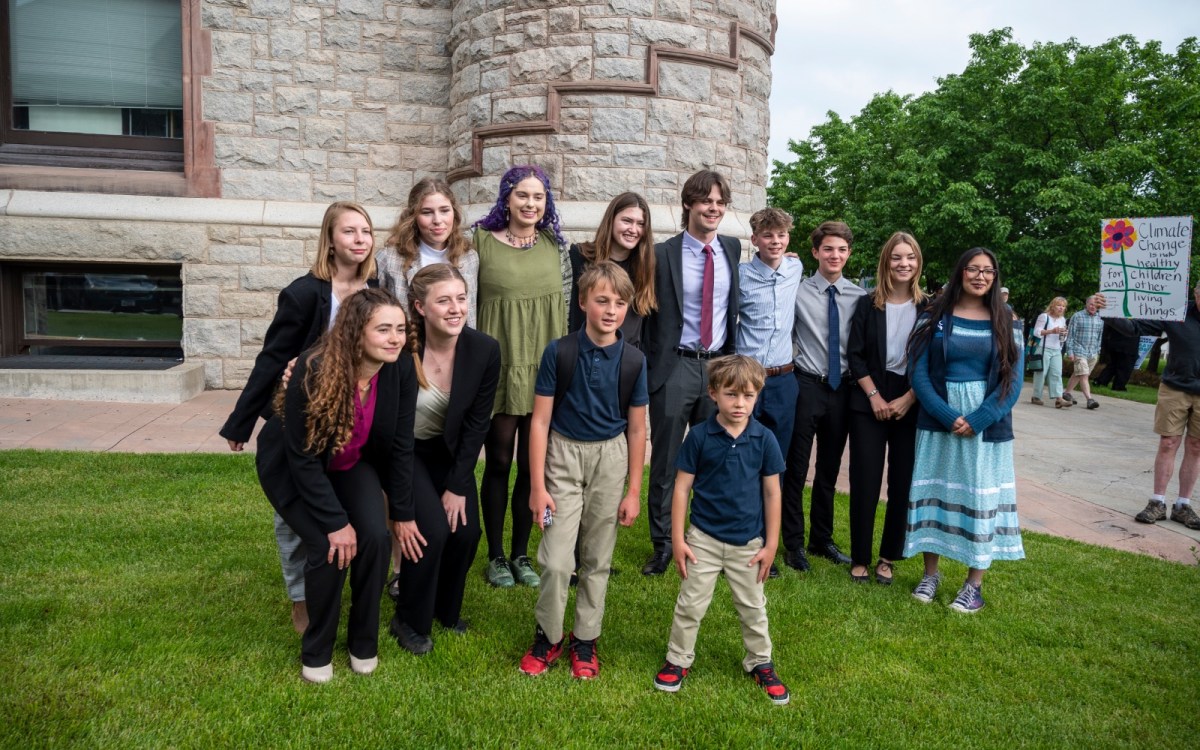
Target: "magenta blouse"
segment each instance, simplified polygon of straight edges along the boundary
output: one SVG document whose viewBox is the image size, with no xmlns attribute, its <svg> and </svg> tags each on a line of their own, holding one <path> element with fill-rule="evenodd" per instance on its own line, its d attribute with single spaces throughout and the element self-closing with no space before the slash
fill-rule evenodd
<svg viewBox="0 0 1200 750">
<path fill-rule="evenodd" d="M 355 466 L 361 458 L 363 449 L 367 441 L 372 425 L 376 401 L 378 372 L 369 381 L 370 387 L 366 402 L 362 402 L 356 388 L 354 398 L 354 421 L 350 438 L 341 452 L 334 454 L 329 461 L 328 471 L 345 471 Z"/>
</svg>

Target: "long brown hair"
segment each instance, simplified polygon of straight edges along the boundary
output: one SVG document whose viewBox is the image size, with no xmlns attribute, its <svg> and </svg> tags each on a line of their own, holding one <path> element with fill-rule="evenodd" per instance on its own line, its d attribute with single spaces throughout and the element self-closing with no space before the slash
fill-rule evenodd
<svg viewBox="0 0 1200 750">
<path fill-rule="evenodd" d="M 876 273 L 876 286 L 873 298 L 873 305 L 880 310 L 886 309 L 886 301 L 894 290 L 890 275 L 889 264 L 891 253 L 898 244 L 906 244 L 913 248 L 917 262 L 917 268 L 909 284 L 908 292 L 919 310 L 926 296 L 920 285 L 920 279 L 923 269 L 923 254 L 914 236 L 904 231 L 897 231 L 882 245 Z"/>
<path fill-rule="evenodd" d="M 462 282 L 466 289 L 466 280 L 457 268 L 446 263 L 438 263 L 423 267 L 414 276 L 409 285 L 408 302 L 409 306 L 408 329 L 408 341 L 414 361 L 415 371 L 419 386 L 423 389 L 429 388 L 430 384 L 425 374 L 421 354 L 425 341 L 425 319 L 417 307 L 417 301 L 424 303 L 429 290 L 434 285 L 442 282 L 456 280 Z"/>
<path fill-rule="evenodd" d="M 366 210 L 358 202 L 340 201 L 331 204 L 326 210 L 321 227 L 317 254 L 310 272 L 317 278 L 326 281 L 332 280 L 335 271 L 333 247 L 333 233 L 337 219 L 347 211 L 358 212 L 365 220 L 372 235 L 372 247 L 365 260 L 359 264 L 356 277 L 360 282 L 375 276 L 374 230 L 372 221 Z"/>
<path fill-rule="evenodd" d="M 330 448 L 334 454 L 340 452 L 350 439 L 354 422 L 354 399 L 359 367 L 363 359 L 362 339 L 367 325 L 378 308 L 390 306 L 403 310 L 398 300 L 389 291 L 379 288 L 367 288 L 354 293 L 342 302 L 334 325 L 309 352 L 305 360 L 307 368 L 302 385 L 308 398 L 305 451 L 320 454 Z M 276 394 L 275 413 L 284 415 L 284 389 Z M 319 366 L 312 366 L 319 359 Z"/>
<path fill-rule="evenodd" d="M 629 255 L 635 292 L 630 304 L 638 315 L 645 316 L 658 309 L 654 282 L 655 260 L 652 226 L 649 206 L 643 197 L 633 192 L 625 192 L 610 201 L 598 228 L 593 242 L 579 244 L 581 254 L 590 265 L 611 259 L 613 244 L 613 225 L 617 215 L 628 208 L 635 207 L 642 211 L 644 219 L 644 232 L 639 242 Z"/>
<path fill-rule="evenodd" d="M 402 261 L 403 275 L 407 275 L 419 256 L 420 235 L 417 220 L 422 204 L 427 197 L 437 194 L 445 196 L 453 210 L 453 221 L 446 244 L 446 261 L 455 266 L 459 265 L 463 256 L 472 248 L 470 242 L 463 233 L 463 213 L 448 183 L 442 179 L 430 176 L 417 181 L 409 192 L 406 206 L 402 209 L 394 226 L 385 243 L 385 252 L 395 252 Z"/>
</svg>

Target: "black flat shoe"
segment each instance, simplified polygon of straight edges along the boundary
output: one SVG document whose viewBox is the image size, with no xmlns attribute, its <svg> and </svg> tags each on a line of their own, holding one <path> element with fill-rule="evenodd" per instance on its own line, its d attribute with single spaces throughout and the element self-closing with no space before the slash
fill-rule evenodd
<svg viewBox="0 0 1200 750">
<path fill-rule="evenodd" d="M 823 557 L 839 565 L 848 565 L 852 562 L 850 558 L 842 552 L 834 542 L 831 541 L 824 544 L 816 545 L 809 545 L 807 549 L 809 554 Z"/>
<path fill-rule="evenodd" d="M 811 566 L 803 549 L 786 552 L 784 556 L 784 563 L 790 567 L 798 571 L 803 572 L 809 571 Z"/>
<path fill-rule="evenodd" d="M 776 579 L 780 577 L 780 572 L 776 564 L 772 563 L 769 568 L 768 577 L 770 579 Z"/>
<path fill-rule="evenodd" d="M 868 567 L 862 575 L 855 575 L 852 567 L 849 572 L 852 582 L 857 583 L 868 583 L 870 580 L 870 570 Z"/>
<path fill-rule="evenodd" d="M 655 576 L 662 575 L 666 570 L 672 559 L 672 555 L 668 552 L 659 551 L 652 554 L 648 559 L 641 571 L 644 576 Z"/>
<path fill-rule="evenodd" d="M 431 638 L 419 634 L 408 625 L 394 615 L 389 625 L 389 631 L 400 647 L 416 655 L 423 655 L 428 653 L 434 648 Z"/>
<path fill-rule="evenodd" d="M 875 582 L 880 585 L 890 585 L 893 583 L 894 571 L 894 563 L 883 560 L 879 560 L 875 567 Z M 880 570 L 887 570 L 888 576 L 880 576 Z"/>
</svg>

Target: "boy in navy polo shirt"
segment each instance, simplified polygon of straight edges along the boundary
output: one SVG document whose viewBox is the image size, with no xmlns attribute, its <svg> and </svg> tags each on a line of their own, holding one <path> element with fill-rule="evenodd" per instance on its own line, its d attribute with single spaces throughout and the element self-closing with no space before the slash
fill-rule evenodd
<svg viewBox="0 0 1200 750">
<path fill-rule="evenodd" d="M 586 327 L 545 347 L 535 386 L 535 399 L 530 436 L 531 510 L 543 533 L 537 558 L 543 573 L 535 613 L 537 622 L 534 643 L 519 663 L 521 671 L 534 676 L 545 672 L 563 651 L 563 624 L 578 540 L 579 568 L 574 627 L 569 644 L 573 677 L 581 679 L 597 678 L 599 666 L 595 643 L 600 634 L 617 523 L 630 527 L 639 513 L 646 441 L 646 410 L 648 402 L 645 357 L 634 347 L 625 345 L 619 330 L 635 291 L 627 272 L 607 260 L 589 267 L 579 278 L 579 302 L 586 315 Z M 578 353 L 565 392 L 559 387 L 559 348 L 577 348 Z M 547 510 L 552 516 L 552 523 L 544 523 Z"/>
<path fill-rule="evenodd" d="M 710 603 L 719 573 L 724 572 L 739 616 L 746 654 L 742 667 L 776 705 L 789 703 L 789 692 L 774 670 L 763 586 L 776 551 L 781 517 L 779 477 L 785 465 L 775 436 L 752 416 L 757 396 L 763 386 L 766 374 L 761 364 L 746 355 L 733 355 L 712 360 L 709 365 L 709 395 L 717 403 L 717 414 L 688 433 L 676 461 L 677 474 L 672 505 L 673 556 L 682 580 L 674 613 L 666 662 L 654 680 L 657 689 L 677 692 L 693 661 L 698 628 Z M 689 491 L 692 495 L 690 527 L 684 536 Z"/>
</svg>

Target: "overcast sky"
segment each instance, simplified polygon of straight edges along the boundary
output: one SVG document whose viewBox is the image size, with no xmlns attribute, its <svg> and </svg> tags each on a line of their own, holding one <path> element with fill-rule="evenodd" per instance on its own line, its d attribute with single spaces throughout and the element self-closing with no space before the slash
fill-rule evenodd
<svg viewBox="0 0 1200 750">
<path fill-rule="evenodd" d="M 1131 3 L 1112 0 L 870 0 L 777 0 L 778 27 L 773 65 L 769 158 L 789 162 L 788 140 L 804 140 L 813 126 L 824 122 L 830 109 L 847 119 L 861 111 L 874 94 L 891 90 L 901 94 L 917 94 L 936 88 L 938 77 L 962 71 L 970 59 L 969 34 L 1011 26 L 1016 41 L 1026 46 L 1036 42 L 1062 42 L 1073 36 L 1085 45 L 1095 45 L 1127 32 L 1142 42 L 1155 39 L 1173 52 L 1186 36 L 1200 36 L 1200 4 L 1194 0 L 1140 0 Z"/>
</svg>

